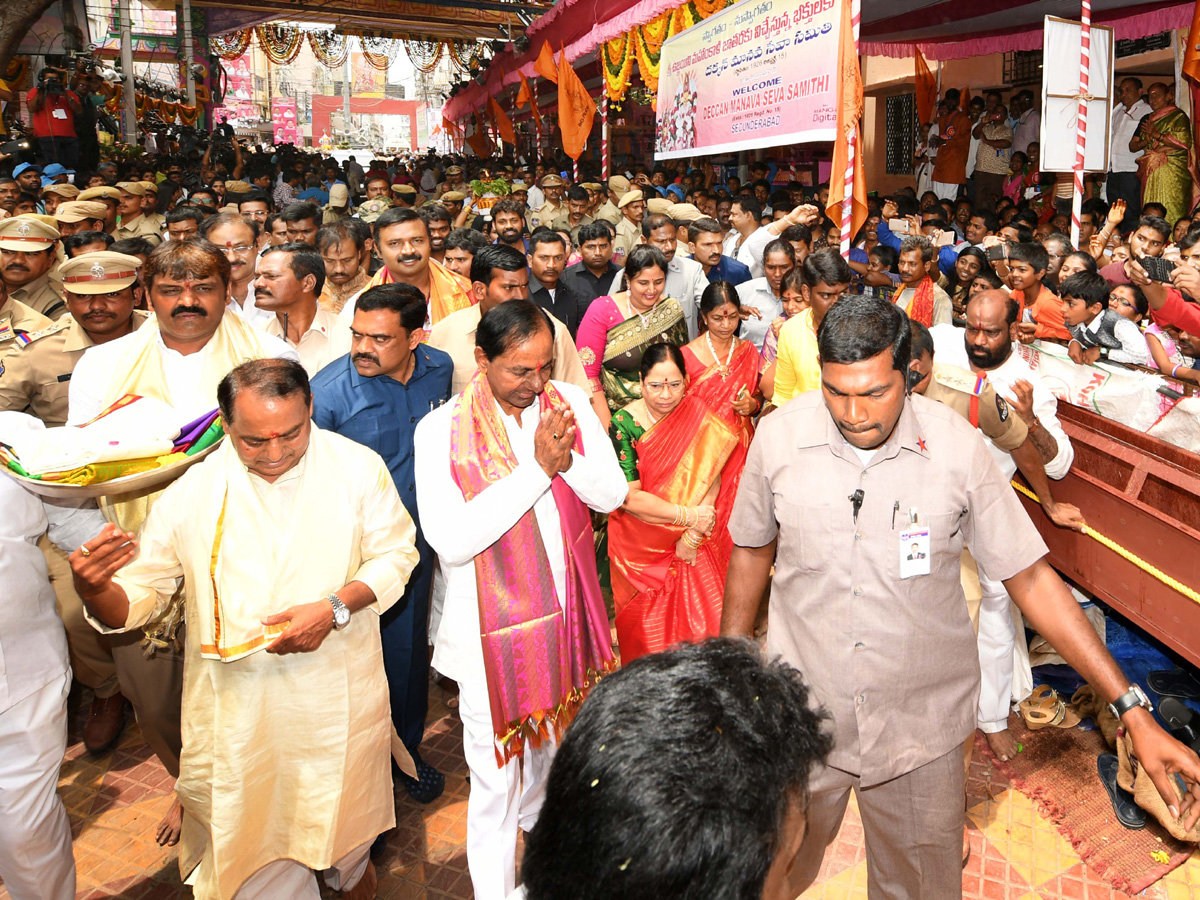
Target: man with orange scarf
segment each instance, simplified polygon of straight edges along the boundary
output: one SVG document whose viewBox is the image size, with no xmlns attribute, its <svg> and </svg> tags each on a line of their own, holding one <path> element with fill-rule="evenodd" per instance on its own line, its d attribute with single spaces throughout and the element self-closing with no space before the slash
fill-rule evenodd
<svg viewBox="0 0 1200 900">
<path fill-rule="evenodd" d="M 934 248 L 929 239 L 918 235 L 910 235 L 901 242 L 898 265 L 902 286 L 895 298 L 895 303 L 908 314 L 910 318 L 929 327 L 936 324 L 949 324 L 952 320 L 952 303 L 948 295 L 934 283 L 929 273 L 934 260 Z"/>
<path fill-rule="evenodd" d="M 426 331 L 450 314 L 472 305 L 470 280 L 456 274 L 431 257 L 432 247 L 428 225 L 418 212 L 409 208 L 392 208 L 383 212 L 375 222 L 375 242 L 384 264 L 364 287 L 364 291 L 379 285 L 400 282 L 410 284 L 418 288 L 428 301 Z M 339 315 L 348 325 L 353 319 L 357 295 L 347 301 Z"/>
<path fill-rule="evenodd" d="M 575 385 L 548 380 L 553 358 L 553 332 L 548 315 L 529 300 L 510 300 L 486 312 L 477 329 L 475 354 L 480 370 L 460 395 L 422 419 L 415 434 L 415 476 L 419 514 L 428 542 L 437 553 L 447 582 L 443 617 L 435 642 L 433 667 L 459 683 L 464 752 L 471 778 L 467 823 L 467 860 L 477 900 L 502 900 L 514 890 L 517 832 L 533 828 L 545 791 L 545 780 L 557 741 L 590 687 L 615 666 L 606 611 L 599 589 L 589 509 L 608 514 L 622 504 L 628 489 L 610 442 L 585 393 Z"/>
</svg>

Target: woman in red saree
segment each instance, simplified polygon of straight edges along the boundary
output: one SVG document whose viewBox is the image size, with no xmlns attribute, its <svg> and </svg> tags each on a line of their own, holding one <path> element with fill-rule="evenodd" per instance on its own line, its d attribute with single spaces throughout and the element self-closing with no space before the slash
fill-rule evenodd
<svg viewBox="0 0 1200 900">
<path fill-rule="evenodd" d="M 622 663 L 685 641 L 694 641 L 719 634 L 726 567 L 731 550 L 727 530 L 715 531 L 722 470 L 740 441 L 735 429 L 687 391 L 685 364 L 678 346 L 656 343 L 645 350 L 640 367 L 642 397 L 613 414 L 610 431 L 630 492 L 624 505 L 609 517 L 608 530 L 610 565 L 616 616 L 615 622 Z"/>
<path fill-rule="evenodd" d="M 732 548 L 727 526 L 754 431 L 753 418 L 762 408 L 763 402 L 759 387 L 760 357 L 753 343 L 737 337 L 741 306 L 739 295 L 732 283 L 719 281 L 709 285 L 702 294 L 699 311 L 702 333 L 682 350 L 689 382 L 688 394 L 702 401 L 738 434 L 738 444 L 722 469 L 720 490 L 716 500 L 717 520 L 713 542 L 722 571 L 727 567 Z"/>
</svg>

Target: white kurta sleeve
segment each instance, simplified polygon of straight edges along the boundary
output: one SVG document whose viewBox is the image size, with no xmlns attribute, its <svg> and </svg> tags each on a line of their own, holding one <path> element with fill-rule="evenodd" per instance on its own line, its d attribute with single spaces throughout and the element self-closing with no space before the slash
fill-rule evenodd
<svg viewBox="0 0 1200 900">
<path fill-rule="evenodd" d="M 375 593 L 375 601 L 368 607 L 381 614 L 400 599 L 410 576 L 419 561 L 419 555 L 416 549 L 416 527 L 400 499 L 391 476 L 381 458 L 373 454 L 374 464 L 370 472 L 364 477 L 360 511 L 362 534 L 360 542 L 361 564 L 350 580 L 363 582 Z"/>
<path fill-rule="evenodd" d="M 49 526 L 48 535 L 51 541 L 68 554 L 72 552 L 85 542 L 97 536 L 105 525 L 105 519 L 100 511 L 91 500 L 74 503 L 63 500 L 41 499 Z"/>
<path fill-rule="evenodd" d="M 114 576 L 114 582 L 124 589 L 129 603 L 129 614 L 122 628 L 109 628 L 89 615 L 88 620 L 102 633 L 129 631 L 142 626 L 162 615 L 182 581 L 184 569 L 176 547 L 176 533 L 177 519 L 187 519 L 189 512 L 186 496 L 177 491 L 168 490 L 154 504 L 138 539 L 138 552 L 134 559 Z M 173 497 L 181 498 L 181 516 L 175 515 Z"/>
<path fill-rule="evenodd" d="M 618 463 L 613 445 L 589 402 L 576 387 L 573 391 L 562 390 L 572 406 L 584 450 L 584 456 L 572 451 L 572 465 L 562 476 L 578 497 L 593 510 L 607 514 L 621 506 L 627 496 L 628 484 Z"/>
<path fill-rule="evenodd" d="M 551 482 L 539 465 L 529 462 L 520 464 L 507 476 L 495 482 L 468 503 L 454 481 L 451 468 L 450 437 L 454 404 L 448 404 L 419 422 L 415 435 L 415 457 L 414 466 L 418 505 L 424 536 L 448 566 L 465 564 L 502 537 L 537 501 L 550 487 Z"/>
<path fill-rule="evenodd" d="M 770 230 L 769 226 L 761 226 L 744 240 L 736 255 L 736 260 L 750 268 L 752 277 L 757 278 L 764 277 L 765 272 L 763 256 L 766 246 L 773 240 L 779 236 Z"/>
<path fill-rule="evenodd" d="M 1055 396 L 1039 381 L 1034 387 L 1034 412 L 1041 424 L 1056 440 L 1058 449 L 1056 456 L 1044 466 L 1048 477 L 1056 480 L 1064 478 L 1072 465 L 1074 457 L 1074 449 L 1057 416 L 1057 401 Z"/>
<path fill-rule="evenodd" d="M 108 383 L 109 375 L 102 365 L 98 365 L 99 358 L 90 347 L 79 359 L 73 371 L 68 390 L 68 414 L 67 425 L 77 426 L 92 419 L 103 410 L 102 392 Z"/>
</svg>

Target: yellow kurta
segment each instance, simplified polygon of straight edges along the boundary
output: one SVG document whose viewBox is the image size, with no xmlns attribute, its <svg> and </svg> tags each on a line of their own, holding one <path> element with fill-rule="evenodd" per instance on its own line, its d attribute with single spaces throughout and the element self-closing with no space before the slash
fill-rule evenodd
<svg viewBox="0 0 1200 900">
<path fill-rule="evenodd" d="M 390 765 L 391 719 L 379 634 L 379 615 L 397 601 L 416 562 L 415 529 L 382 459 L 367 447 L 313 426 L 308 449 L 299 464 L 271 485 L 246 472 L 229 441 L 169 487 L 154 505 L 141 535 L 139 555 L 116 578 L 131 600 L 125 631 L 159 616 L 183 579 L 187 622 L 182 720 L 183 748 L 177 791 L 185 811 L 179 864 L 184 877 L 199 863 L 193 891 L 199 900 L 229 900 L 251 874 L 274 860 L 291 859 L 320 871 L 395 825 Z M 216 660 L 200 646 L 212 637 L 215 604 L 211 567 L 222 508 L 236 510 L 236 523 L 226 516 L 219 545 L 217 577 L 221 615 L 248 635 L 261 617 L 320 598 L 356 579 L 373 588 L 377 603 L 355 614 L 345 630 L 331 632 L 316 652 L 279 656 L 265 652 L 268 641 L 249 654 Z"/>
</svg>

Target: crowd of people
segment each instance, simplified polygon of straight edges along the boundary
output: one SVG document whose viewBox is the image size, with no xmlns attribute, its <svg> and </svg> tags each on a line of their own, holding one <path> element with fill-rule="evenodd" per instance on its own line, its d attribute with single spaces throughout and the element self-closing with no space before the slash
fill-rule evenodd
<svg viewBox="0 0 1200 900">
<path fill-rule="evenodd" d="M 806 189 L 767 160 L 721 182 L 713 165 L 638 166 L 602 181 L 557 164 L 453 157 L 338 162 L 299 150 L 209 146 L 199 160 L 165 156 L 84 171 L 20 161 L 0 185 L 0 434 L 87 424 L 132 395 L 166 401 L 187 422 L 219 409 L 226 441 L 164 491 L 68 507 L 35 497 L 5 477 L 0 562 L 13 598 L 0 612 L 0 877 L 16 900 L 74 896 L 71 830 L 55 791 L 72 679 L 91 692 L 83 742 L 98 755 L 119 741 L 129 707 L 175 785 L 176 802 L 157 830 L 201 898 L 319 897 L 316 874 L 352 900 L 375 896 L 373 855 L 394 823 L 393 783 L 419 804 L 441 796 L 445 776 L 421 757 L 431 671 L 455 687 L 470 781 L 466 846 L 477 899 L 700 895 L 795 896 L 812 882 L 854 790 L 864 823 L 872 897 L 958 897 L 962 889 L 964 763 L 977 727 L 1001 760 L 1019 751 L 1008 714 L 1034 691 L 1023 626 L 1027 621 L 1115 708 L 1162 797 L 1190 829 L 1200 813 L 1200 759 L 1160 729 L 1046 559 L 1046 546 L 1008 483 L 1019 469 L 1054 526 L 1080 529 L 1087 513 L 1053 497 L 1075 456 L 1051 392 L 1017 347 L 1059 342 L 1075 364 L 1119 363 L 1200 385 L 1200 219 L 1174 170 L 1169 92 L 1151 84 L 1150 109 L 1128 144 L 1149 175 L 1135 190 L 1119 176 L 1085 202 L 1078 248 L 1060 203 L 1040 188 L 1030 100 L 987 95 L 962 112 L 951 90 L 930 133 L 931 187 L 871 198 L 869 216 L 844 259 L 823 186 Z M 1124 80 L 1121 104 L 1136 118 L 1140 82 Z M 520 831 L 528 832 L 520 888 L 516 853 Z"/>
</svg>

